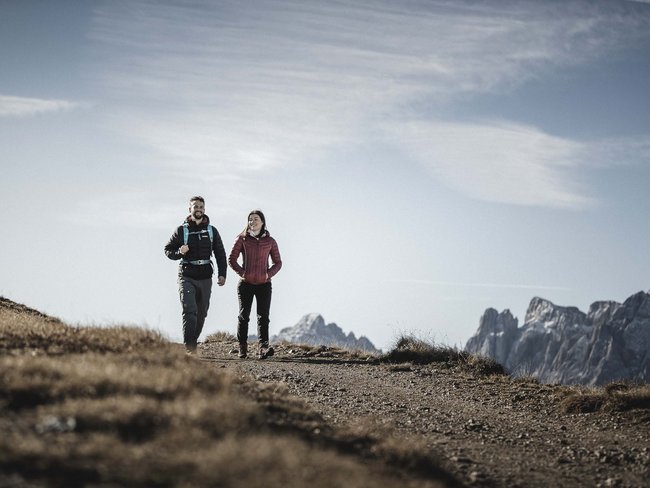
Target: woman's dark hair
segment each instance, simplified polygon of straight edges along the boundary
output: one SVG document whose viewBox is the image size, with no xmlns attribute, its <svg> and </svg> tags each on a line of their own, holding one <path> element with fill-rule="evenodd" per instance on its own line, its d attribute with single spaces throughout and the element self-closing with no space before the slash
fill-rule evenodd
<svg viewBox="0 0 650 488">
<path fill-rule="evenodd" d="M 251 215 L 258 215 L 260 218 L 262 222 L 262 226 L 260 230 L 259 237 L 261 237 L 266 231 L 266 220 L 263 212 L 259 209 L 255 209 L 251 211 L 250 211 L 247 217 L 247 222 L 245 227 L 241 234 L 242 236 L 246 236 L 248 233 L 248 220 L 250 219 Z"/>
</svg>

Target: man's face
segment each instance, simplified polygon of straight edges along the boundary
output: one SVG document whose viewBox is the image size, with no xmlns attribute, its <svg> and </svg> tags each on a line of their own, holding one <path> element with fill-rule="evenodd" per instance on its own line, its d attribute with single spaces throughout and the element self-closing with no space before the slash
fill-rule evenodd
<svg viewBox="0 0 650 488">
<path fill-rule="evenodd" d="M 195 221 L 198 221 L 202 219 L 204 215 L 204 210 L 205 206 L 204 203 L 198 200 L 190 202 L 190 206 L 189 208 L 190 214 Z"/>
</svg>

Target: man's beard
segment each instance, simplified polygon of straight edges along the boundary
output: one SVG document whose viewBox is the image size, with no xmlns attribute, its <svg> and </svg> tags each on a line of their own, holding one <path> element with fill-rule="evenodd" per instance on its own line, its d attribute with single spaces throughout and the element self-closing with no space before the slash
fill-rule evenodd
<svg viewBox="0 0 650 488">
<path fill-rule="evenodd" d="M 203 216 L 203 212 L 199 211 L 195 211 L 192 216 L 193 216 L 194 219 L 198 221 L 199 220 L 201 220 Z"/>
</svg>

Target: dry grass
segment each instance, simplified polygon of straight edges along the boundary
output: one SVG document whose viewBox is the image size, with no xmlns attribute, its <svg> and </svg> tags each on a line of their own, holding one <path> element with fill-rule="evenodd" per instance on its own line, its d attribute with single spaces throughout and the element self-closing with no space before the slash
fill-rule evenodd
<svg viewBox="0 0 650 488">
<path fill-rule="evenodd" d="M 458 366 L 464 369 L 483 376 L 492 375 L 506 375 L 505 370 L 500 364 L 490 358 L 470 354 L 449 346 L 440 345 L 410 336 L 402 336 L 397 341 L 394 347 L 387 353 L 382 356 L 380 360 L 391 363 L 399 363 L 428 364 L 437 363 L 450 367 Z"/>
<path fill-rule="evenodd" d="M 277 352 L 285 353 L 286 358 L 328 358 L 342 360 L 361 360 L 365 361 L 378 360 L 378 354 L 362 350 L 336 346 L 318 345 L 302 343 L 293 343 L 282 341 L 272 345 Z M 210 335 L 203 341 L 207 344 L 212 343 L 225 343 L 232 344 L 233 348 L 233 352 L 236 351 L 237 339 L 234 335 L 227 332 L 221 331 Z"/>
<path fill-rule="evenodd" d="M 237 343 L 237 339 L 236 336 L 230 333 L 222 331 L 220 331 L 210 335 L 205 338 L 204 343 Z"/>
<path fill-rule="evenodd" d="M 277 345 L 278 349 L 286 351 L 289 355 L 305 357 L 329 358 L 359 360 L 367 360 L 376 359 L 378 355 L 359 349 L 350 349 L 345 347 L 335 346 L 304 344 L 291 343 L 284 341 Z"/>
<path fill-rule="evenodd" d="M 390 351 L 383 355 L 382 359 L 388 362 L 401 363 L 427 364 L 436 363 L 458 363 L 461 358 L 461 354 L 456 349 L 446 346 L 437 345 L 417 338 L 413 336 L 402 336 L 397 340 L 395 345 Z"/>
<path fill-rule="evenodd" d="M 609 384 L 602 388 L 582 389 L 574 393 L 569 394 L 562 402 L 561 406 L 566 413 L 590 413 L 600 411 L 625 411 L 637 409 L 645 410 L 650 409 L 650 385 L 646 384 L 637 384 L 625 382 L 617 382 Z"/>
<path fill-rule="evenodd" d="M 280 386 L 244 381 L 184 354 L 182 348 L 149 331 L 126 327 L 96 328 L 69 327 L 58 320 L 4 305 L 0 309 L 0 479 L 51 486 L 164 486 L 284 487 L 375 486 L 381 488 L 395 486 L 453 486 L 457 484 L 424 449 L 403 446 L 387 437 L 335 429 Z M 409 459 L 411 471 L 396 466 Z M 226 334 L 212 340 L 232 341 Z"/>
<path fill-rule="evenodd" d="M 481 376 L 500 375 L 507 375 L 507 374 L 503 366 L 492 358 L 465 353 L 462 353 L 466 355 L 465 362 L 460 364 L 466 369 Z"/>
<path fill-rule="evenodd" d="M 0 354 L 25 354 L 23 353 L 54 355 L 90 352 L 121 352 L 151 350 L 169 347 L 169 343 L 157 332 L 133 327 L 117 326 L 101 328 L 97 327 L 72 327 L 52 318 L 29 313 L 25 313 L 9 308 L 0 308 L 0 323 L 2 330 L 0 337 Z"/>
<path fill-rule="evenodd" d="M 521 376 L 513 376 L 511 377 L 513 382 L 515 383 L 533 385 L 539 385 L 541 384 L 538 378 L 535 377 L 531 375 L 523 375 Z"/>
</svg>

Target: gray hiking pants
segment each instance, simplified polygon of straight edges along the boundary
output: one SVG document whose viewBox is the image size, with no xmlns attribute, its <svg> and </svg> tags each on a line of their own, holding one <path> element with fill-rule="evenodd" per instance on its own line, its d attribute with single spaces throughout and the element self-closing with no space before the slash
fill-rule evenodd
<svg viewBox="0 0 650 488">
<path fill-rule="evenodd" d="M 191 350 L 195 349 L 207 315 L 211 295 L 212 279 L 197 280 L 183 276 L 179 278 L 179 287 L 180 299 L 182 306 L 182 314 L 183 336 L 185 346 Z"/>
</svg>

